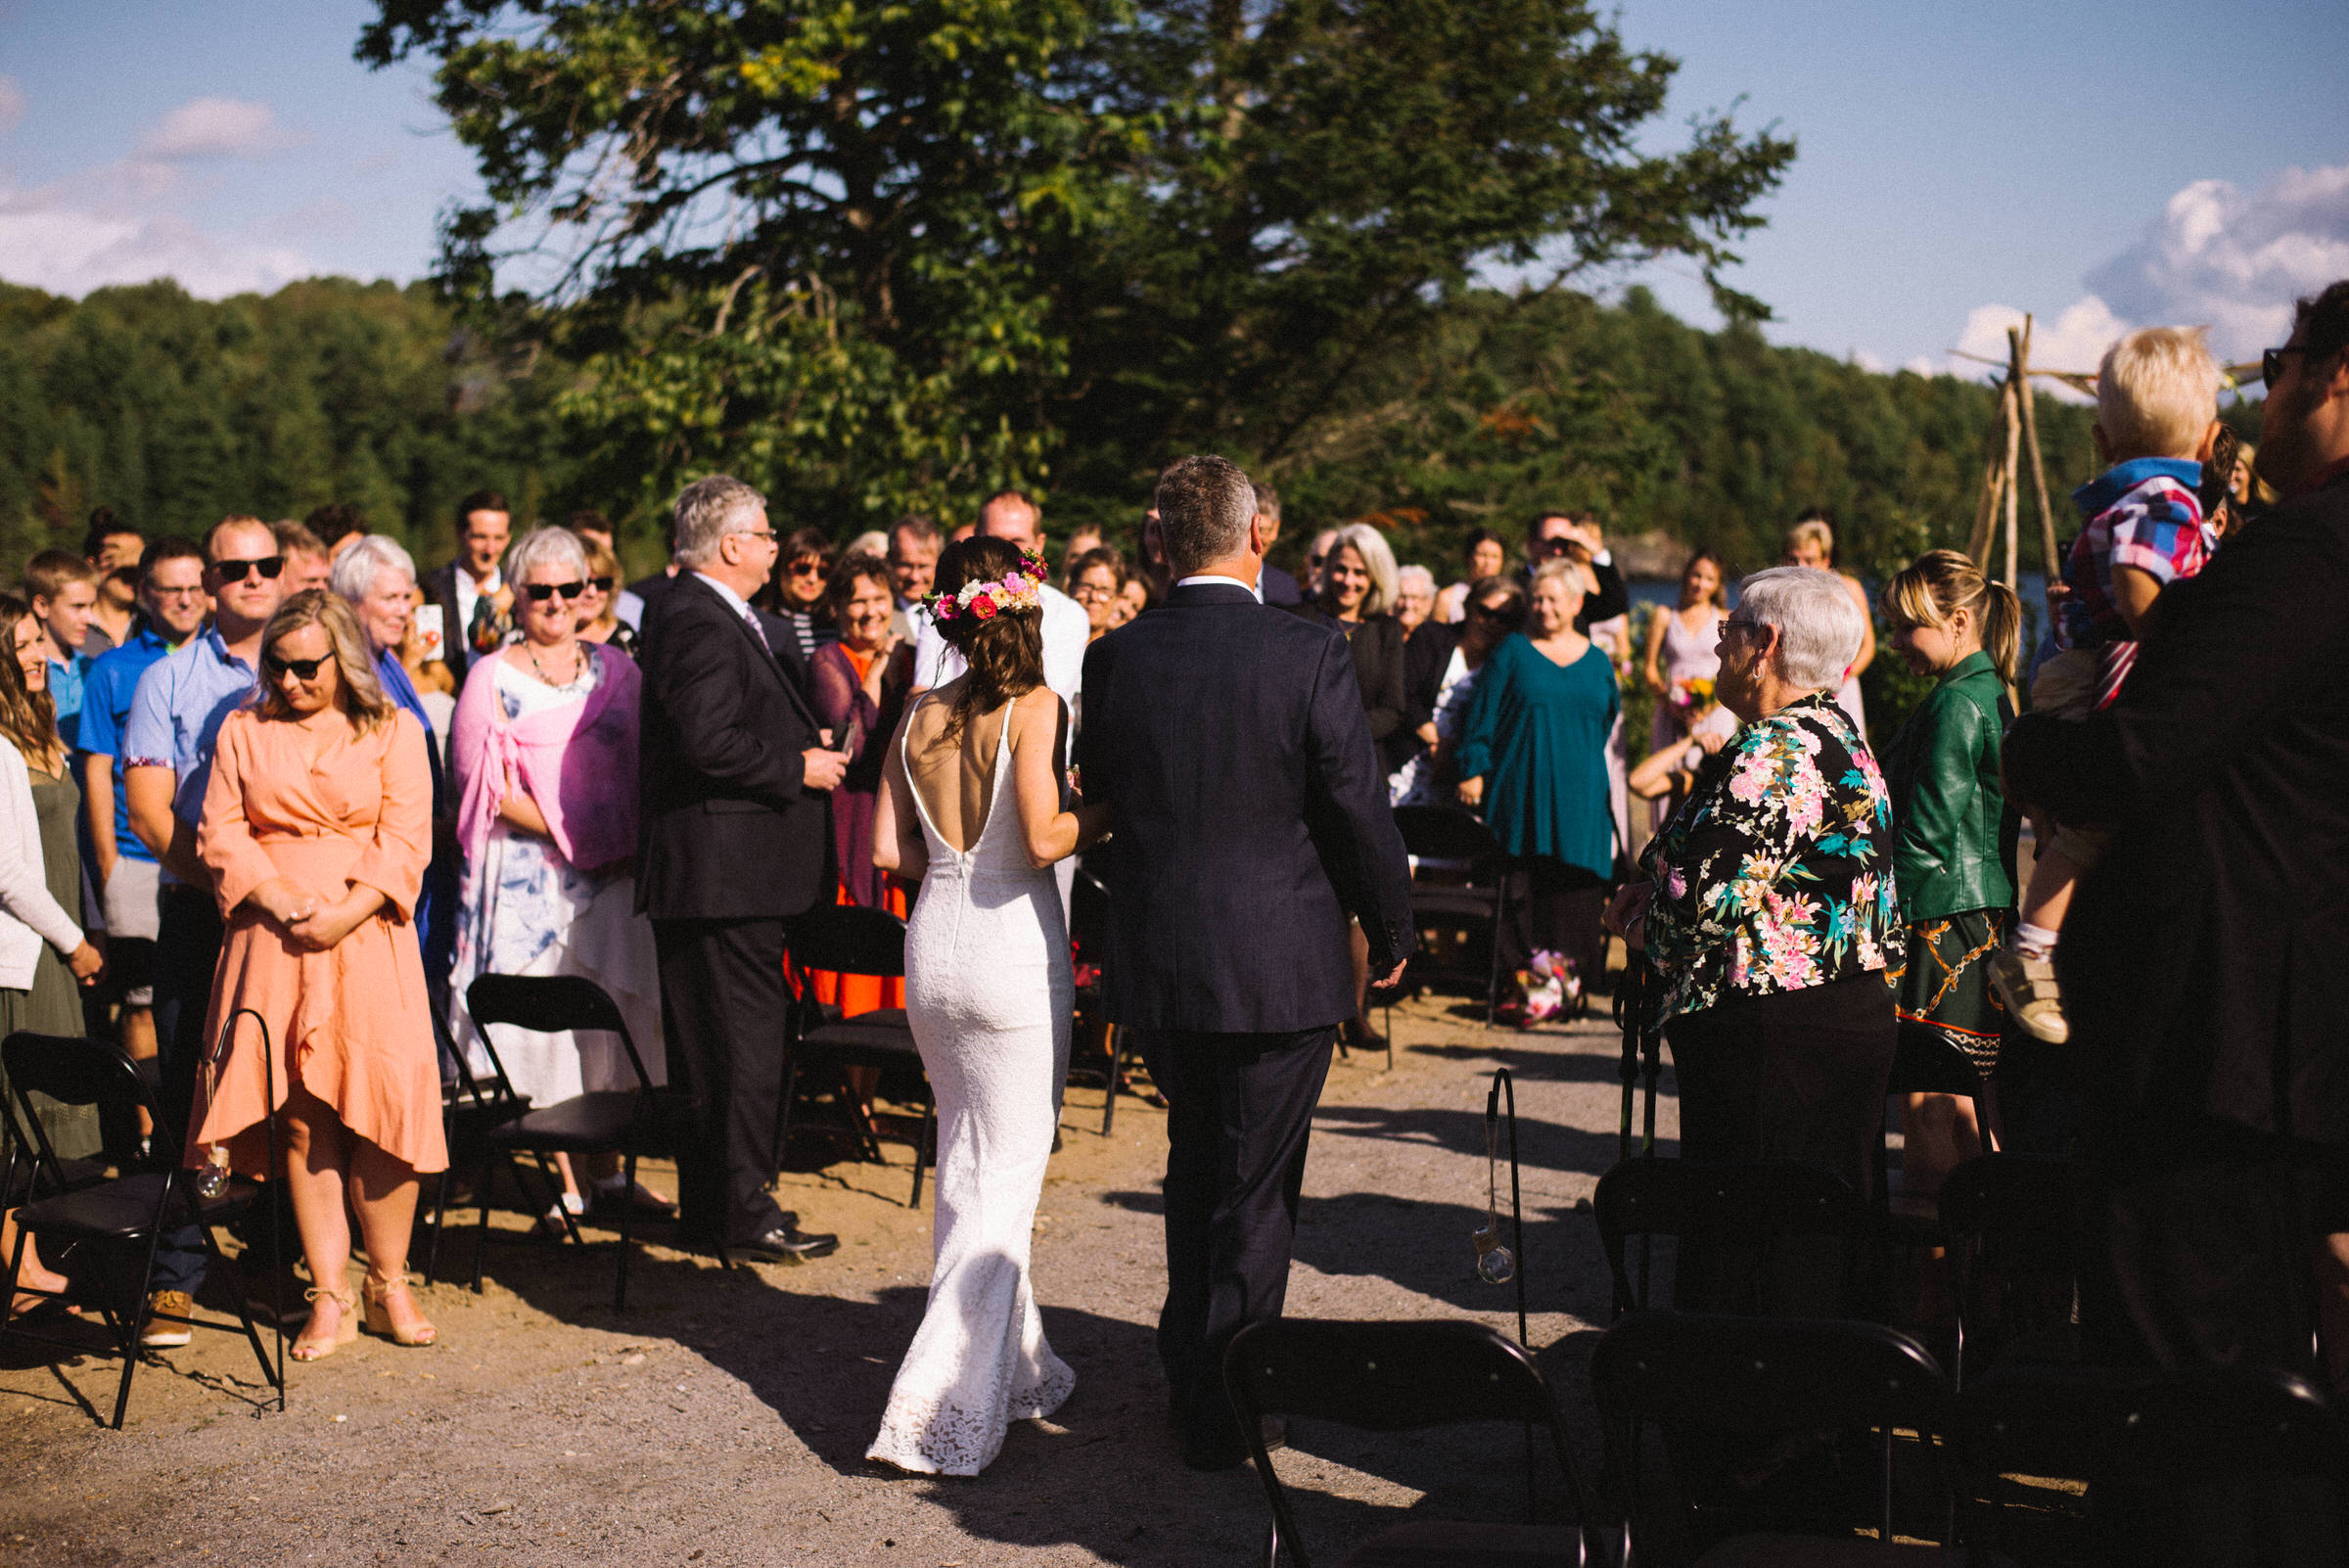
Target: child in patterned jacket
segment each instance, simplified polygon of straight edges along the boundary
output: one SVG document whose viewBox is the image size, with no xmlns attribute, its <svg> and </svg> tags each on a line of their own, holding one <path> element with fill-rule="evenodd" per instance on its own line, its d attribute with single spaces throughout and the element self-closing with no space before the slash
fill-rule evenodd
<svg viewBox="0 0 2349 1568">
<path fill-rule="evenodd" d="M 2130 332 L 2108 349 L 2099 368 L 2095 443 L 2105 473 L 2073 494 L 2086 522 L 2065 562 L 2057 653 L 2042 665 L 2030 687 L 2031 708 L 2069 719 L 2086 719 L 2115 700 L 2132 668 L 2163 588 L 2202 571 L 2218 541 L 2197 498 L 2202 463 L 2219 432 L 2216 402 L 2220 374 L 2199 328 L 2162 327 Z M 2074 885 L 2102 853 L 2108 831 L 2096 825 L 2058 824 L 2026 808 L 2037 834 L 2035 864 L 2013 934 L 1991 967 L 1992 984 L 2012 1017 L 2040 1039 L 2059 1044 L 2069 1038 L 2051 959 Z"/>
</svg>

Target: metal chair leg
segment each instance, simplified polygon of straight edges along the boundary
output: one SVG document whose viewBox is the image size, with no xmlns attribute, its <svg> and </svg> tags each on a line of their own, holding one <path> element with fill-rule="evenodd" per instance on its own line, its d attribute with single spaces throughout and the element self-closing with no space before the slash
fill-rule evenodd
<svg viewBox="0 0 2349 1568">
<path fill-rule="evenodd" d="M 122 1340 L 123 1368 L 112 1424 L 114 1430 L 120 1430 L 125 1416 L 132 1381 L 138 1365 L 140 1348 L 139 1339 L 151 1315 L 152 1283 L 163 1223 L 160 1214 L 150 1226 L 146 1258 L 128 1328 Z M 164 1193 L 161 1208 L 166 1212 L 178 1173 L 166 1173 Z"/>
<path fill-rule="evenodd" d="M 624 1154 L 623 1173 L 623 1202 L 622 1207 L 620 1248 L 616 1286 L 615 1312 L 624 1311 L 632 1241 L 632 1222 L 635 1206 L 637 1156 L 631 1148 Z"/>
<path fill-rule="evenodd" d="M 1105 1137 L 1110 1136 L 1113 1129 L 1118 1087 L 1121 1077 L 1125 1050 L 1124 1032 L 1113 1024 L 1108 1027 L 1110 1054 L 1101 1135 Z"/>
<path fill-rule="evenodd" d="M 437 1181 L 432 1233 L 425 1253 L 424 1283 L 429 1287 L 437 1282 L 437 1270 L 440 1240 L 445 1222 L 451 1170 L 445 1167 Z"/>
<path fill-rule="evenodd" d="M 916 1140 L 913 1184 L 909 1208 L 919 1211 L 926 1163 L 935 1135 L 936 1114 L 934 1097 L 927 1097 L 925 1104 L 925 1112 L 921 1129 Z"/>
</svg>

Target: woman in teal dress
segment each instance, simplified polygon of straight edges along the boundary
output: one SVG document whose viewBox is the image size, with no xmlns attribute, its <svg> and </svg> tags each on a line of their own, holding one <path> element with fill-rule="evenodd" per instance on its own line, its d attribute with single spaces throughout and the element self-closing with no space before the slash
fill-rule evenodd
<svg viewBox="0 0 2349 1568">
<path fill-rule="evenodd" d="M 1502 967 L 1513 974 L 1538 948 L 1558 951 L 1573 962 L 1587 993 L 1603 975 L 1604 941 L 1599 922 L 1616 849 L 1606 760 L 1608 738 L 1621 704 L 1612 663 L 1574 627 L 1586 585 L 1570 562 L 1546 561 L 1534 574 L 1528 628 L 1504 641 L 1486 665 L 1463 725 L 1455 760 L 1461 803 L 1479 808 L 1511 860 L 1510 915 L 1499 932 Z"/>
</svg>

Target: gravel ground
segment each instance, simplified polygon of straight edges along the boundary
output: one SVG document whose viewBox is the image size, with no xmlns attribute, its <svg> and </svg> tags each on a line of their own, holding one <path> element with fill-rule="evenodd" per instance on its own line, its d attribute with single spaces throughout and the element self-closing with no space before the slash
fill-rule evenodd
<svg viewBox="0 0 2349 1568">
<path fill-rule="evenodd" d="M 1016 1425 L 997 1462 L 978 1480 L 908 1479 L 862 1460 L 895 1368 L 923 1309 L 931 1213 L 906 1209 L 907 1158 L 786 1176 L 784 1200 L 809 1227 L 843 1234 L 839 1255 L 805 1267 L 727 1269 L 653 1244 L 636 1260 L 627 1313 L 611 1310 L 611 1257 L 492 1244 L 484 1295 L 443 1283 L 421 1296 L 443 1344 L 410 1351 L 370 1339 L 291 1374 L 286 1412 L 266 1407 L 251 1355 L 236 1336 L 207 1335 L 141 1370 L 124 1432 L 100 1429 L 90 1407 L 110 1411 L 115 1363 L 99 1354 L 54 1365 L 37 1347 L 0 1348 L 0 1564 L 263 1563 L 672 1564 L 1180 1565 L 1261 1562 L 1264 1506 L 1252 1470 L 1197 1475 L 1178 1462 L 1151 1337 L 1163 1282 L 1159 1199 L 1165 1118 L 1140 1100 L 1121 1099 L 1114 1139 L 1099 1136 L 1099 1092 L 1074 1088 L 1039 1213 L 1034 1265 L 1050 1339 L 1081 1380 L 1055 1420 Z M 1484 1220 L 1484 1098 L 1491 1070 L 1506 1065 L 1517 1080 L 1532 1339 L 1556 1383 L 1589 1469 L 1597 1443 L 1583 1367 L 1609 1296 L 1587 1198 L 1616 1152 L 1618 1038 L 1601 1023 L 1532 1035 L 1481 1032 L 1463 1004 L 1439 996 L 1395 1010 L 1395 1068 L 1362 1053 L 1334 1065 L 1317 1120 L 1289 1303 L 1292 1315 L 1476 1319 L 1513 1329 L 1513 1291 L 1478 1281 L 1469 1237 Z M 1516 1433 L 1473 1428 L 1375 1437 L 1303 1422 L 1276 1462 L 1300 1505 L 1309 1542 L 1325 1559 L 1408 1508 L 1506 1517 L 1523 1504 Z M 1660 1130 L 1676 1127 L 1668 1075 Z"/>
</svg>

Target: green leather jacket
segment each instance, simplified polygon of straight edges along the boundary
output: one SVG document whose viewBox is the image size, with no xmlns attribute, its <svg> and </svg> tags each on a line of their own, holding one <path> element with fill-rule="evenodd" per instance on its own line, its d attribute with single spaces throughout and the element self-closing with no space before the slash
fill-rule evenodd
<svg viewBox="0 0 2349 1568">
<path fill-rule="evenodd" d="M 2004 800 L 2001 776 L 2001 742 L 2014 712 L 1989 655 L 1976 652 L 1945 674 L 1888 744 L 1883 763 L 1895 817 L 1894 868 L 1904 922 L 1912 924 L 1974 909 L 2004 909 L 2013 906 L 2017 816 Z"/>
</svg>

